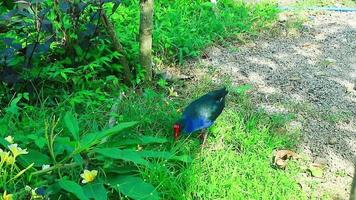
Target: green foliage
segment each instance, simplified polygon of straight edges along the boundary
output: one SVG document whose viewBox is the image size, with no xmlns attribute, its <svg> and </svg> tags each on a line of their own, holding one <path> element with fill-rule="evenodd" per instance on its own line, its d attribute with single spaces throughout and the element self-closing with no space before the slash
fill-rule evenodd
<svg viewBox="0 0 356 200">
<path fill-rule="evenodd" d="M 124 173 L 125 177 L 133 175 L 138 175 L 138 167 L 151 167 L 150 162 L 156 160 L 166 160 L 172 162 L 189 162 L 190 158 L 186 155 L 177 155 L 173 152 L 160 150 L 158 151 L 139 151 L 135 150 L 137 145 L 163 144 L 169 142 L 166 138 L 151 136 L 138 137 L 133 134 L 129 135 L 123 131 L 134 128 L 139 123 L 135 122 L 122 122 L 111 128 L 100 128 L 93 126 L 89 126 L 83 123 L 86 118 L 71 112 L 63 112 L 60 106 L 54 112 L 62 112 L 64 117 L 61 119 L 52 118 L 48 119 L 47 115 L 35 115 L 42 109 L 29 106 L 21 109 L 18 114 L 22 116 L 27 116 L 21 114 L 31 111 L 31 114 L 19 121 L 18 118 L 9 112 L 2 119 L 0 124 L 8 130 L 11 124 L 22 127 L 23 133 L 19 132 L 12 134 L 15 138 L 15 142 L 19 142 L 27 147 L 28 154 L 20 156 L 15 166 L 26 168 L 19 175 L 15 173 L 5 176 L 11 179 L 13 177 L 22 179 L 23 184 L 40 187 L 46 187 L 46 195 L 54 198 L 65 194 L 66 198 L 73 198 L 71 194 L 80 199 L 101 199 L 105 196 L 98 194 L 105 194 L 109 192 L 110 184 L 106 178 L 111 176 L 120 177 L 124 172 L 119 168 L 125 168 L 129 169 Z M 89 182 L 84 185 L 76 183 L 81 180 L 79 176 L 84 167 L 86 169 L 89 162 L 90 169 L 102 169 L 97 178 L 93 182 Z M 7 186 L 7 190 L 15 193 L 18 198 L 22 198 L 28 194 L 22 188 L 26 186 L 13 185 L 11 184 Z M 21 141 L 20 138 L 26 138 L 28 132 L 33 132 L 38 125 L 43 127 L 41 134 L 28 134 L 27 140 Z M 25 128 L 21 125 L 29 123 L 29 120 L 33 120 L 37 123 Z M 44 144 L 37 143 L 31 146 L 31 140 L 44 141 Z M 145 187 L 153 188 L 155 191 L 155 187 L 145 182 Z M 0 144 L 4 147 L 8 144 L 4 139 Z M 41 169 L 44 165 L 49 165 L 50 169 Z M 118 143 L 110 138 L 121 138 Z M 7 132 L 1 132 L 1 137 L 5 137 Z M 120 186 L 120 190 L 126 191 L 124 186 Z M 27 173 L 26 176 L 21 176 L 23 172 Z M 61 181 L 55 183 L 59 177 Z M 154 193 L 156 197 L 158 198 L 158 193 Z M 28 166 L 32 167 L 30 172 L 28 172 L 30 168 Z M 32 178 L 27 180 L 28 176 Z M 142 190 L 141 194 L 146 190 Z"/>
<path fill-rule="evenodd" d="M 74 113 L 68 112 L 67 112 L 64 117 L 64 121 L 66 126 L 73 136 L 73 138 L 77 141 L 79 141 L 79 127 L 78 122 L 74 115 L 72 114 Z"/>
<path fill-rule="evenodd" d="M 89 199 L 93 198 L 95 200 L 107 200 L 108 198 L 107 191 L 102 182 L 96 182 L 88 184 L 83 187 L 84 192 Z"/>
<path fill-rule="evenodd" d="M 275 199 L 307 199 L 294 178 L 299 170 L 296 163 L 290 162 L 287 171 L 277 170 L 271 166 L 273 150 L 278 149 L 291 149 L 298 140 L 297 136 L 285 134 L 275 133 L 274 127 L 283 125 L 291 119 L 289 115 L 280 115 L 270 116 L 261 111 L 256 111 L 248 98 L 247 93 L 251 88 L 250 84 L 239 87 L 229 87 L 229 93 L 226 107 L 214 126 L 209 129 L 208 146 L 200 150 L 199 141 L 195 135 L 183 139 L 172 147 L 180 154 L 192 155 L 193 159 L 188 162 L 177 163 L 173 162 L 167 163 L 166 159 L 158 159 L 151 163 L 151 167 L 139 169 L 145 180 L 156 186 L 163 199 Z M 180 115 L 176 110 L 183 107 L 193 99 L 205 92 L 215 87 L 210 84 L 205 85 L 199 82 L 203 85 L 193 85 L 178 92 L 179 96 L 171 99 L 155 91 L 147 89 L 143 97 L 139 95 L 130 95 L 120 106 L 124 116 L 141 122 L 142 128 L 146 134 L 157 135 L 165 135 L 172 138 L 172 125 Z M 144 150 L 140 153 L 150 155 L 148 150 Z M 163 158 L 170 155 L 159 155 Z M 156 149 L 168 148 L 163 146 Z"/>
<path fill-rule="evenodd" d="M 119 159 L 127 161 L 131 161 L 137 164 L 141 164 L 145 166 L 149 166 L 149 162 L 147 161 L 135 151 L 130 149 L 122 150 L 114 148 L 104 148 L 102 149 L 96 149 L 95 152 L 100 154 L 104 156 L 105 157 L 104 159 L 108 158 Z"/>
<path fill-rule="evenodd" d="M 16 6 L 11 9 L 4 8 L 0 16 L 3 20 L 0 26 L 5 28 L 0 34 L 0 80 L 6 84 L 0 90 L 1 106 L 5 106 L 12 98 L 11 94 L 15 92 L 28 92 L 31 100 L 44 101 L 52 106 L 59 96 L 63 96 L 74 91 L 77 98 L 71 98 L 72 105 L 92 102 L 88 98 L 100 98 L 99 101 L 107 97 L 106 92 L 125 87 L 122 83 L 122 65 L 118 62 L 120 56 L 125 56 L 134 72 L 132 83 L 137 84 L 142 84 L 144 73 L 139 64 L 139 43 L 138 39 L 139 17 L 138 1 L 126 0 L 118 6 L 119 1 L 106 1 L 102 5 L 96 1 L 80 2 L 61 2 L 45 1 L 39 6 L 35 4 L 29 4 L 25 6 L 23 11 L 16 10 Z M 215 42 L 222 42 L 227 39 L 232 39 L 242 33 L 255 34 L 262 28 L 268 27 L 275 18 L 277 11 L 273 4 L 263 3 L 252 5 L 230 0 L 222 0 L 215 6 L 203 0 L 195 1 L 186 0 L 172 1 L 155 1 L 155 12 L 153 40 L 154 60 L 157 65 L 171 61 L 183 63 L 185 59 L 199 56 L 204 49 Z M 101 22 L 100 17 L 104 11 L 114 23 L 118 37 L 124 48 L 124 52 L 114 51 L 106 30 Z M 158 83 L 162 88 L 167 84 L 161 79 Z M 38 15 L 32 11 L 37 9 Z M 42 96 L 48 98 L 39 100 Z"/>
<path fill-rule="evenodd" d="M 155 189 L 152 185 L 148 184 L 140 178 L 131 176 L 122 176 L 118 177 L 114 177 L 109 180 L 110 184 L 117 190 L 123 194 L 133 199 L 140 200 L 156 200 L 160 199 L 159 195 Z"/>
<path fill-rule="evenodd" d="M 199 56 L 203 50 L 214 42 L 236 37 L 239 33 L 245 33 L 254 34 L 262 28 L 267 27 L 276 17 L 277 11 L 273 4 L 263 3 L 255 5 L 249 5 L 239 1 L 225 0 L 219 1 L 216 7 L 209 2 L 202 0 L 193 1 L 191 0 L 180 0 L 174 1 L 165 0 L 161 1 L 155 1 L 155 7 L 153 37 L 153 48 L 158 60 L 175 61 L 182 63 L 185 59 Z M 139 10 L 137 9 L 139 1 L 125 0 L 116 13 L 112 13 L 111 17 L 115 23 L 116 29 L 126 50 L 130 60 L 138 60 L 139 52 L 138 39 Z"/>
<path fill-rule="evenodd" d="M 89 200 L 89 199 L 85 194 L 81 186 L 76 183 L 75 182 L 63 179 L 62 179 L 58 181 L 59 186 L 63 189 L 69 192 L 74 194 L 78 199 L 83 200 Z"/>
</svg>

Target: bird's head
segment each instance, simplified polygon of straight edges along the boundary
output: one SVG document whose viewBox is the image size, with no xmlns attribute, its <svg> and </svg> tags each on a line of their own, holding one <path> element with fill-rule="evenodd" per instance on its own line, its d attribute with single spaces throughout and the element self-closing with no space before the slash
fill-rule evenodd
<svg viewBox="0 0 356 200">
<path fill-rule="evenodd" d="M 175 142 L 179 137 L 182 130 L 182 126 L 181 123 L 177 122 L 173 125 L 174 137 Z"/>
</svg>

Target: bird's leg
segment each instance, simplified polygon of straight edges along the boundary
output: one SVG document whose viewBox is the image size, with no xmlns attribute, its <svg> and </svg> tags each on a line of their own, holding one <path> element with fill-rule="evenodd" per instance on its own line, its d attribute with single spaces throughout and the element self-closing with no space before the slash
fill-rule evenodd
<svg viewBox="0 0 356 200">
<path fill-rule="evenodd" d="M 206 141 L 207 137 L 207 134 L 206 129 L 204 129 L 201 131 L 201 135 L 200 133 L 199 137 L 201 141 L 202 146 L 205 146 Z"/>
</svg>

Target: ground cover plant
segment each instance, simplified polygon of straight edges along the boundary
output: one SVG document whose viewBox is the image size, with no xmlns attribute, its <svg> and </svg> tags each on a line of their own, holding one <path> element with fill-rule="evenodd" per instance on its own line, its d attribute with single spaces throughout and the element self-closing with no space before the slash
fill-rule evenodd
<svg viewBox="0 0 356 200">
<path fill-rule="evenodd" d="M 0 50 L 1 93 L 0 98 L 0 167 L 0 191 L 3 199 L 184 199 L 266 199 L 304 198 L 294 178 L 298 168 L 292 164 L 286 172 L 271 167 L 272 150 L 282 148 L 292 148 L 294 138 L 276 135 L 273 128 L 283 125 L 284 117 L 269 116 L 260 111 L 256 111 L 249 103 L 244 87 L 234 87 L 228 84 L 231 93 L 228 107 L 215 126 L 211 128 L 210 146 L 202 151 L 194 138 L 183 139 L 177 143 L 172 142 L 172 125 L 180 115 L 182 107 L 195 98 L 216 86 L 207 81 L 173 84 L 157 78 L 158 83 L 147 83 L 143 81 L 143 71 L 138 63 L 139 55 L 138 33 L 139 21 L 138 3 L 134 1 L 64 1 L 57 4 L 56 1 L 34 1 L 23 4 L 20 11 L 17 5 L 9 3 L 0 4 L 1 15 Z M 276 17 L 277 11 L 273 4 L 263 3 L 253 5 L 226 0 L 214 5 L 207 1 L 180 1 L 155 1 L 154 39 L 153 43 L 154 61 L 159 66 L 182 63 L 187 59 L 200 56 L 204 49 L 215 42 L 224 42 L 235 39 L 239 34 L 256 35 L 262 28 L 268 28 Z M 100 17 L 104 12 L 112 22 L 124 50 L 123 55 L 115 50 Z M 130 84 L 123 84 L 124 70 L 119 61 L 121 56 L 125 56 L 131 65 Z M 116 103 L 118 107 L 117 111 L 111 111 Z M 118 123 L 110 124 L 110 119 L 114 119 Z M 172 95 L 174 90 L 178 91 L 178 96 Z"/>
</svg>

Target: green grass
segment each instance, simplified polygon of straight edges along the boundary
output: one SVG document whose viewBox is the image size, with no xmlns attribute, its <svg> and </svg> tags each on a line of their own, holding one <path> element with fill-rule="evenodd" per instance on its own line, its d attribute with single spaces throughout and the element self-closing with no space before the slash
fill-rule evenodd
<svg viewBox="0 0 356 200">
<path fill-rule="evenodd" d="M 295 179 L 299 171 L 297 164 L 290 160 L 288 170 L 280 170 L 272 167 L 272 152 L 276 149 L 292 149 L 297 141 L 297 135 L 279 134 L 273 132 L 274 128 L 285 125 L 283 121 L 288 121 L 289 116 L 269 116 L 264 113 L 255 110 L 246 96 L 241 96 L 231 91 L 228 98 L 225 110 L 216 123 L 209 131 L 208 146 L 201 150 L 196 135 L 181 139 L 176 145 L 164 145 L 156 148 L 165 150 L 172 149 L 177 152 L 191 155 L 194 159 L 192 163 L 187 165 L 180 165 L 159 161 L 154 168 L 142 169 L 141 173 L 147 181 L 154 184 L 161 193 L 163 199 L 268 199 L 306 199 Z M 163 136 L 172 138 L 172 125 L 179 116 L 176 110 L 181 108 L 192 99 L 213 88 L 211 84 L 200 86 L 194 85 L 187 91 L 180 91 L 183 99 L 178 98 L 171 100 L 160 94 L 152 98 L 144 98 L 135 95 L 130 97 L 121 104 L 121 110 L 124 118 L 128 117 L 143 122 L 141 128 L 144 134 Z"/>
<path fill-rule="evenodd" d="M 290 117 L 281 115 L 269 116 L 261 111 L 255 110 L 247 96 L 233 92 L 238 90 L 231 87 L 227 100 L 227 104 L 223 113 L 209 130 L 208 146 L 201 150 L 196 134 L 187 138 L 183 138 L 175 145 L 172 140 L 172 124 L 181 116 L 181 110 L 193 99 L 214 88 L 213 84 L 204 82 L 193 83 L 187 88 L 177 88 L 180 96 L 172 98 L 167 96 L 168 92 L 165 88 L 161 89 L 145 89 L 142 94 L 130 92 L 119 103 L 119 113 L 115 116 L 119 123 L 127 121 L 139 121 L 139 126 L 124 133 L 128 136 L 141 135 L 168 138 L 168 143 L 143 145 L 139 146 L 144 150 L 170 151 L 180 155 L 190 155 L 193 159 L 192 163 L 168 162 L 163 159 L 150 160 L 155 164 L 151 167 L 140 167 L 139 172 L 146 181 L 153 184 L 163 199 L 280 199 L 306 199 L 295 179 L 299 171 L 298 164 L 290 160 L 287 170 L 276 169 L 272 165 L 272 152 L 276 149 L 292 149 L 297 141 L 297 135 L 274 133 L 275 129 L 283 126 Z M 6 136 L 11 129 L 16 141 L 21 141 L 21 147 L 26 147 L 32 150 L 39 150 L 43 149 L 44 122 L 54 114 L 58 116 L 63 116 L 65 111 L 71 107 L 67 103 L 62 103 L 52 109 L 45 108 L 27 107 L 23 108 L 24 115 L 21 120 L 14 120 L 17 118 L 2 119 L 2 127 L 6 127 L 2 133 L 2 137 Z M 102 129 L 108 121 L 110 105 L 98 107 L 97 104 L 87 104 L 86 109 L 79 112 L 78 118 L 81 130 L 86 133 Z M 82 168 L 73 168 L 68 176 L 77 179 Z M 65 140 L 67 133 L 61 122 L 55 130 L 62 132 L 60 137 Z M 31 182 L 41 185 L 49 178 L 33 177 Z M 109 139 L 113 142 L 120 140 L 121 136 Z M 108 99 L 106 103 L 111 104 L 113 99 Z M 72 94 L 68 101 L 76 97 Z"/>
<path fill-rule="evenodd" d="M 223 42 L 230 38 L 236 38 L 237 35 L 244 33 L 251 35 L 255 35 L 262 29 L 270 26 L 277 16 L 277 10 L 273 3 L 267 1 L 254 5 L 245 4 L 241 1 L 221 0 L 215 8 L 210 2 L 203 0 L 181 0 L 171 1 L 165 0 L 163 1 L 155 1 L 155 7 L 153 37 L 153 47 L 156 63 L 163 61 L 177 61 L 181 63 L 188 58 L 193 58 L 199 56 L 205 48 L 211 45 L 215 42 Z M 125 0 L 117 12 L 112 15 L 120 40 L 126 48 L 127 53 L 131 60 L 137 60 L 138 56 L 138 30 L 139 18 L 138 1 Z"/>
</svg>

